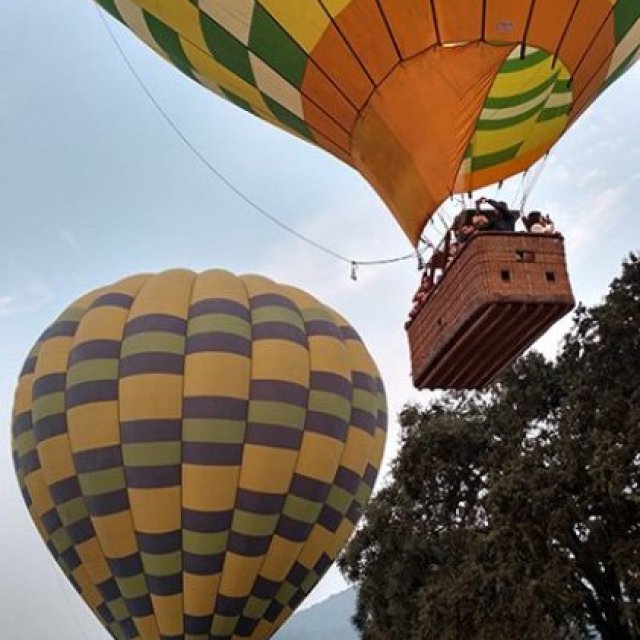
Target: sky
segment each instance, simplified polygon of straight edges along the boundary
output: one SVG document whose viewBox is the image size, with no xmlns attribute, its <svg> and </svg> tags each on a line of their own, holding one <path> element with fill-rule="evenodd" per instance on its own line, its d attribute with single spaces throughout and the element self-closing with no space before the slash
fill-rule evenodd
<svg viewBox="0 0 640 640">
<path fill-rule="evenodd" d="M 71 301 L 86 292 L 130 274 L 184 266 L 199 271 L 218 266 L 239 273 L 259 273 L 306 290 L 344 315 L 361 334 L 380 369 L 388 390 L 390 430 L 382 478 L 397 447 L 396 415 L 406 401 L 428 402 L 429 393 L 418 394 L 410 385 L 408 351 L 402 324 L 419 277 L 414 260 L 359 270 L 357 281 L 351 280 L 349 266 L 309 247 L 260 216 L 234 194 L 200 162 L 162 118 L 125 65 L 91 2 L 84 0 L 4 0 L 0 5 L 0 423 L 0 600 L 1 626 L 28 640 L 105 640 L 106 634 L 65 583 L 28 518 L 13 475 L 9 441 L 12 396 L 20 366 L 38 335 Z M 188 80 L 114 24 L 113 28 L 127 56 L 159 104 L 206 159 L 252 199 L 300 232 L 354 260 L 374 260 L 407 254 L 411 248 L 377 196 L 357 173 L 323 152 L 253 118 Z M 640 69 L 632 70 L 598 101 L 555 148 L 529 199 L 529 207 L 549 212 L 566 238 L 569 268 L 576 297 L 587 304 L 599 302 L 628 251 L 640 249 L 640 217 L 635 210 L 640 193 Z M 551 358 L 570 323 L 568 318 L 552 329 L 536 346 Z M 334 568 L 309 598 L 311 604 L 346 586 Z M 515 194 L 519 181 L 505 187 L 503 200 Z"/>
</svg>

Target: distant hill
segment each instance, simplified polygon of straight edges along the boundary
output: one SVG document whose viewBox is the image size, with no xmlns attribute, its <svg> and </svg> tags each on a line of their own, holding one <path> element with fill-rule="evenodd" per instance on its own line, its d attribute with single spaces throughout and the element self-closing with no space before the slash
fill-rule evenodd
<svg viewBox="0 0 640 640">
<path fill-rule="evenodd" d="M 351 618 L 355 610 L 356 595 L 354 589 L 348 589 L 294 615 L 272 639 L 277 640 L 358 640 L 359 636 L 351 623 Z"/>
<path fill-rule="evenodd" d="M 359 640 L 359 635 L 350 622 L 355 610 L 356 596 L 354 589 L 347 589 L 303 611 L 297 612 L 271 640 Z M 587 633 L 583 640 L 601 640 L 601 636 L 594 630 Z"/>
</svg>

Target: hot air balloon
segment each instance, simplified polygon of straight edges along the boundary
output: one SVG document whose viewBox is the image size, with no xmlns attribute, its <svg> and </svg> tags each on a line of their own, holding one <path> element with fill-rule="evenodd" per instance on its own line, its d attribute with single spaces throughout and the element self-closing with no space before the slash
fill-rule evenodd
<svg viewBox="0 0 640 640">
<path fill-rule="evenodd" d="M 542 157 L 597 96 L 633 64 L 640 48 L 640 4 L 633 0 L 318 0 L 98 0 L 99 4 L 188 76 L 247 110 L 331 152 L 360 171 L 382 197 L 411 241 L 417 243 L 424 226 L 440 203 L 452 193 L 465 193 L 521 172 Z"/>
<path fill-rule="evenodd" d="M 522 172 L 543 157 L 592 102 L 638 59 L 640 47 L 640 4 L 633 0 L 202 0 L 97 0 L 102 6 L 186 75 L 250 112 L 326 150 L 358 170 L 381 196 L 409 240 L 416 246 L 427 223 L 442 202 L 452 194 L 470 192 Z M 426 384 L 432 364 L 424 360 L 423 332 L 409 332 L 416 386 L 447 386 L 449 377 L 437 376 Z M 558 317 L 538 305 L 533 322 L 525 312 L 522 336 L 536 336 Z M 527 304 L 547 305 L 549 281 L 525 270 L 524 277 L 534 282 Z M 447 354 L 456 348 L 457 330 L 437 338 L 437 351 Z M 465 323 L 487 329 L 481 320 L 487 310 L 477 306 L 466 310 Z M 445 308 L 460 294 L 445 277 L 440 284 Z M 498 345 L 485 356 L 496 374 L 502 350 Z M 457 376 L 464 387 L 486 378 Z M 573 300 L 567 279 L 564 283 L 564 303 Z M 517 353 L 531 341 L 527 338 L 509 352 Z M 513 245 L 508 252 L 514 260 L 522 249 Z M 496 275 L 509 269 L 493 260 Z M 556 269 L 564 270 L 564 254 L 558 258 Z M 501 240 L 488 253 L 499 256 Z M 489 304 L 502 304 L 504 292 Z M 437 328 L 430 324 L 427 333 L 435 336 Z"/>
<path fill-rule="evenodd" d="M 86 295 L 72 304 L 41 336 L 25 362 L 16 392 L 12 434 L 15 469 L 29 512 L 55 560 L 114 639 L 269 639 L 328 569 L 349 536 L 372 489 L 383 452 L 386 428 L 385 397 L 378 371 L 355 331 L 336 313 L 302 291 L 256 276 L 237 277 L 217 269 L 197 275 L 183 269 L 156 274 L 135 276 Z"/>
</svg>

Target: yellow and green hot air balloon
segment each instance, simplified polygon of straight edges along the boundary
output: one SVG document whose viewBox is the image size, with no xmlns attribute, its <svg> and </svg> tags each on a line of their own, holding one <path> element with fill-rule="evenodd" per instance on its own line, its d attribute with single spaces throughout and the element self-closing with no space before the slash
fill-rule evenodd
<svg viewBox="0 0 640 640">
<path fill-rule="evenodd" d="M 237 277 L 217 269 L 197 275 L 183 269 L 132 277 L 78 299 L 42 334 L 26 361 L 17 387 L 13 416 L 13 452 L 18 479 L 31 516 L 54 558 L 113 638 L 151 640 L 270 639 L 327 570 L 352 531 L 371 492 L 383 453 L 386 431 L 385 397 L 378 371 L 355 331 L 336 313 L 302 291 L 256 276 Z"/>
<path fill-rule="evenodd" d="M 629 0 L 97 0 L 101 5 L 188 76 L 247 110 L 331 152 L 360 171 L 382 197 L 411 241 L 417 243 L 423 228 L 440 203 L 452 193 L 470 191 L 521 172 L 545 154 L 597 96 L 636 61 L 640 45 L 640 2 Z"/>
</svg>

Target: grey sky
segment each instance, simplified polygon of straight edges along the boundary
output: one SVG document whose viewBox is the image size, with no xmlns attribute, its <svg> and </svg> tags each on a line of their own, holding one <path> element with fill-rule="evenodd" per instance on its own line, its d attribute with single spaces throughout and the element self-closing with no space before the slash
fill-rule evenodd
<svg viewBox="0 0 640 640">
<path fill-rule="evenodd" d="M 153 108 L 124 65 L 90 2 L 83 0 L 60 0 L 56 2 L 5 0 L 0 5 L 0 197 L 2 216 L 0 269 L 0 410 L 4 427 L 0 432 L 0 621 L 11 637 L 38 640 L 104 639 L 106 635 L 63 582 L 31 524 L 16 487 L 9 452 L 9 427 L 13 388 L 21 363 L 41 331 L 69 302 L 86 291 L 129 274 L 178 266 L 194 268 L 224 267 L 237 272 L 257 272 L 307 290 L 345 315 L 361 333 L 378 363 L 388 388 L 391 420 L 405 401 L 421 398 L 409 385 L 408 353 L 402 325 L 418 276 L 413 261 L 375 269 L 361 269 L 357 283 L 350 280 L 348 267 L 298 242 L 253 212 L 196 160 Z M 373 259 L 407 253 L 411 249 L 377 197 L 355 172 L 318 150 L 258 121 L 195 85 L 137 43 L 129 34 L 115 28 L 132 62 L 154 94 L 188 138 L 244 191 L 298 230 L 352 258 Z M 556 147 L 529 204 L 551 213 L 566 238 L 576 297 L 591 304 L 600 298 L 627 251 L 640 248 L 640 219 L 636 210 L 640 187 L 640 71 L 634 70 L 617 83 Z M 334 570 L 312 596 L 316 600 L 343 586 Z M 569 322 L 564 322 L 541 341 L 541 348 L 551 355 Z M 387 460 L 396 448 L 397 429 L 391 429 Z"/>
</svg>

